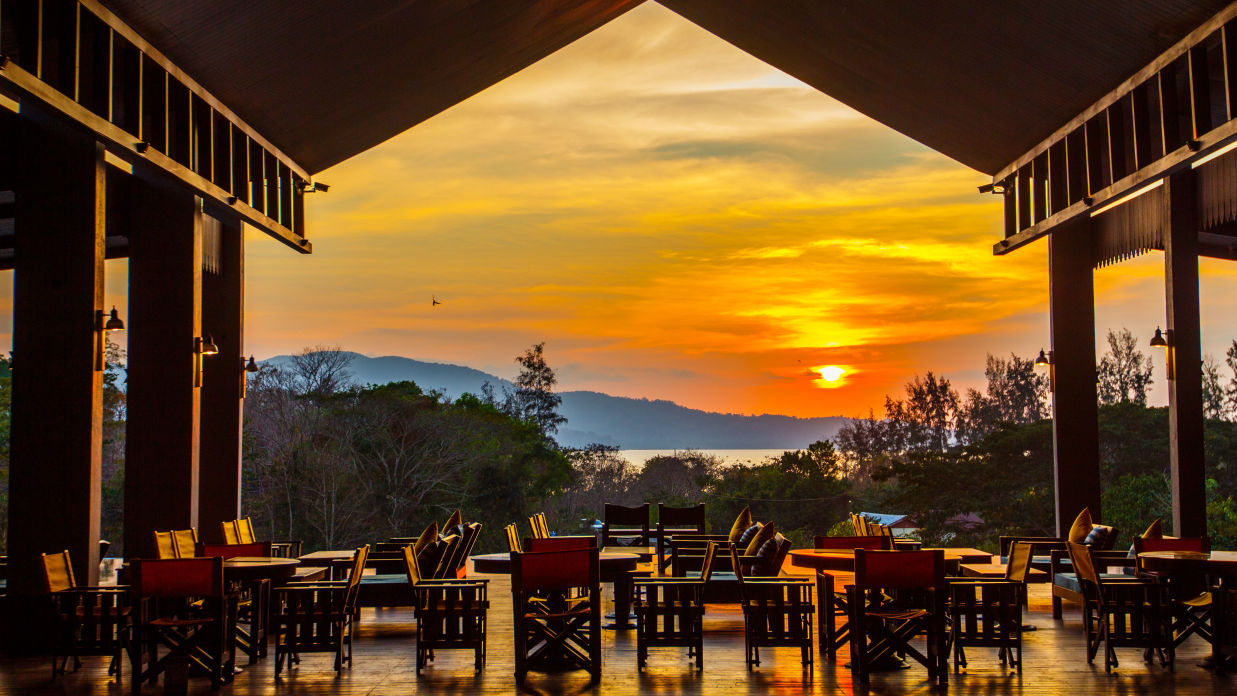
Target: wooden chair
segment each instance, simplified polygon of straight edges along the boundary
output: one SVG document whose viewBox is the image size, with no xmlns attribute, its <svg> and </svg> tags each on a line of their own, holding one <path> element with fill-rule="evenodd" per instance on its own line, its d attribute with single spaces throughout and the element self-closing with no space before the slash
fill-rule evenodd
<svg viewBox="0 0 1237 696">
<path fill-rule="evenodd" d="M 1022 614 L 1021 583 L 1009 580 L 985 580 L 960 579 L 950 581 L 948 615 L 950 624 L 949 641 L 953 648 L 955 672 L 968 665 L 964 647 L 998 647 L 1000 662 L 1016 668 L 1018 673 L 1022 673 Z"/>
<path fill-rule="evenodd" d="M 158 559 L 173 559 L 177 558 L 177 550 L 173 531 L 162 532 L 154 531 L 154 538 L 156 553 Z"/>
<path fill-rule="evenodd" d="M 72 658 L 74 672 L 81 666 L 80 655 L 110 655 L 112 659 L 108 668 L 108 676 L 115 674 L 118 684 L 121 677 L 121 654 L 128 646 L 130 610 L 129 605 L 129 588 L 125 586 L 101 587 L 80 587 L 76 585 L 70 559 L 69 551 L 42 555 L 46 590 L 52 597 L 58 629 L 58 641 L 52 654 L 52 678 L 65 673 L 68 660 Z"/>
<path fill-rule="evenodd" d="M 706 530 L 706 512 L 704 503 L 689 507 L 673 507 L 658 502 L 657 508 L 658 514 L 658 521 L 656 527 L 656 547 L 658 572 L 664 574 L 669 564 L 668 539 L 671 535 L 682 534 L 704 534 Z"/>
<path fill-rule="evenodd" d="M 1045 575 L 1033 574 L 1028 574 L 1025 582 L 1051 582 L 1051 562 L 1050 553 L 1055 550 L 1066 554 L 1066 539 L 1062 537 L 1028 536 L 1002 535 L 998 537 L 998 549 L 1001 562 L 1008 564 L 1013 552 L 1015 544 L 1023 543 L 1031 545 L 1031 568 L 1045 573 Z"/>
<path fill-rule="evenodd" d="M 589 671 L 593 682 L 599 681 L 601 674 L 601 634 L 599 552 L 597 548 L 511 554 L 515 642 L 515 674 L 517 683 L 523 685 L 528 671 L 542 668 L 557 671 L 566 663 Z M 566 601 L 572 595 L 587 598 L 577 601 Z"/>
<path fill-rule="evenodd" d="M 1102 578 L 1096 571 L 1091 549 L 1077 542 L 1066 542 L 1070 557 L 1082 587 L 1084 597 L 1083 620 L 1086 638 L 1088 664 L 1092 662 L 1101 643 L 1105 646 L 1105 668 L 1107 672 L 1118 666 L 1115 647 L 1139 647 L 1144 649 L 1144 662 L 1150 662 L 1154 653 L 1158 653 L 1162 665 L 1172 670 L 1175 654 L 1172 632 L 1172 614 L 1167 585 L 1142 578 L 1128 577 Z"/>
<path fill-rule="evenodd" d="M 403 550 L 406 571 L 414 596 L 414 611 L 417 625 L 416 660 L 417 675 L 432 660 L 436 649 L 474 649 L 474 668 L 480 672 L 485 662 L 487 612 L 489 607 L 488 594 L 488 580 L 440 579 L 425 579 L 420 576 L 419 568 L 410 546 L 405 546 Z"/>
<path fill-rule="evenodd" d="M 815 608 L 812 598 L 812 579 L 807 577 L 747 577 L 742 570 L 743 566 L 736 547 L 732 545 L 729 550 L 739 587 L 745 625 L 745 658 L 749 672 L 760 663 L 760 647 L 799 647 L 802 664 L 809 666 L 813 665 L 812 652 L 812 624 Z"/>
<path fill-rule="evenodd" d="M 709 543 L 716 543 L 724 554 L 715 559 L 714 571 L 724 568 L 728 569 L 730 560 L 728 549 L 731 544 L 728 534 L 676 534 L 665 540 L 669 550 L 669 565 L 671 574 L 675 576 L 684 576 L 691 572 L 698 572 L 702 567 L 704 554 Z"/>
<path fill-rule="evenodd" d="M 637 619 L 637 669 L 643 669 L 647 663 L 648 647 L 688 647 L 688 657 L 694 656 L 696 669 L 703 669 L 703 641 L 704 589 L 711 576 L 713 561 L 717 551 L 717 544 L 709 542 L 700 576 L 690 577 L 639 578 L 634 580 L 635 608 Z"/>
<path fill-rule="evenodd" d="M 1080 610 L 1085 601 L 1080 581 L 1073 568 L 1067 542 L 1067 550 L 1051 550 L 1050 555 L 1050 567 L 1053 619 L 1061 619 L 1063 614 L 1063 601 L 1078 602 Z M 1123 567 L 1132 568 L 1136 560 L 1123 551 L 1102 550 L 1092 549 L 1090 557 L 1094 563 L 1093 567 Z M 1099 573 L 1102 580 L 1115 580 L 1131 576 L 1115 573 Z"/>
<path fill-rule="evenodd" d="M 516 683 L 522 685 L 529 670 L 545 668 L 556 670 L 566 663 L 588 670 L 594 682 L 601 680 L 601 600 L 600 567 L 596 548 L 533 553 L 511 554 L 511 596 L 515 615 Z M 567 601 L 574 596 L 580 600 Z"/>
<path fill-rule="evenodd" d="M 947 682 L 946 593 L 943 551 L 869 551 L 858 548 L 855 552 L 855 580 L 848 593 L 852 673 L 860 684 L 868 685 L 873 664 L 896 653 L 908 655 L 926 667 L 930 678 L 943 685 Z M 923 652 L 909 642 L 922 632 L 926 635 L 927 645 Z"/>
<path fill-rule="evenodd" d="M 822 658 L 832 661 L 836 659 L 836 653 L 849 639 L 849 607 L 844 586 L 853 581 L 853 573 L 834 571 L 817 571 L 816 577 L 817 595 L 817 605 L 820 610 L 818 644 Z M 840 537 L 814 536 L 813 548 L 817 550 L 827 550 L 852 551 L 858 548 L 870 550 L 893 550 L 890 537 L 878 536 L 861 536 Z M 842 625 L 836 625 L 839 618 Z"/>
<path fill-rule="evenodd" d="M 1174 646 L 1180 646 L 1191 634 L 1198 634 L 1210 643 L 1213 638 L 1211 620 L 1213 597 L 1200 577 L 1194 584 L 1185 578 L 1155 573 L 1145 570 L 1139 560 L 1137 570 L 1138 575 L 1156 579 L 1168 585 L 1173 617 Z M 1210 538 L 1148 538 L 1136 537 L 1133 544 L 1136 557 L 1141 553 L 1159 551 L 1189 551 L 1208 554 L 1211 549 Z"/>
<path fill-rule="evenodd" d="M 301 583 L 292 583 L 276 589 L 277 629 L 275 674 L 278 679 L 286 657 L 289 667 L 298 661 L 301 652 L 335 652 L 334 666 L 337 673 L 342 671 L 343 663 L 352 663 L 352 633 L 358 590 L 369 553 L 369 545 L 356 549 L 348 580 Z"/>
<path fill-rule="evenodd" d="M 529 523 L 531 530 L 531 534 L 533 538 L 548 538 L 551 536 L 546 519 L 545 513 L 537 513 L 529 517 Z"/>
<path fill-rule="evenodd" d="M 133 672 L 132 692 L 139 693 L 143 681 L 155 682 L 166 672 L 165 681 L 177 682 L 187 676 L 191 668 L 207 674 L 213 689 L 232 679 L 234 659 L 232 627 L 235 623 L 235 604 L 228 599 L 223 580 L 223 559 L 218 557 L 190 558 L 129 561 L 134 607 L 133 635 L 130 651 Z M 160 643 L 170 650 L 162 657 L 158 656 Z"/>
<path fill-rule="evenodd" d="M 648 547 L 651 541 L 650 528 L 650 503 L 645 503 L 639 506 L 629 507 L 606 503 L 603 510 L 603 525 L 601 531 L 601 547 L 605 548 L 613 546 Z"/>
</svg>

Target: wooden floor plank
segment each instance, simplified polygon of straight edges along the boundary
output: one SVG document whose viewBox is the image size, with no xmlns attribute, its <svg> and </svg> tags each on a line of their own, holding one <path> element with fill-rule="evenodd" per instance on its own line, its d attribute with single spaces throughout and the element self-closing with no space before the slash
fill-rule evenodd
<svg viewBox="0 0 1237 696">
<path fill-rule="evenodd" d="M 473 673 L 471 651 L 442 651 L 419 679 L 415 673 L 414 626 L 409 609 L 364 610 L 354 649 L 354 665 L 336 678 L 329 654 L 309 654 L 278 683 L 273 676 L 273 657 L 248 667 L 218 693 L 242 696 L 312 695 L 515 694 L 510 586 L 506 576 L 477 576 L 491 578 L 488 662 L 482 673 Z M 818 660 L 811 671 L 800 665 L 798 649 L 762 650 L 762 665 L 749 674 L 743 660 L 743 619 L 737 605 L 709 605 L 704 625 L 707 633 L 703 672 L 696 672 L 684 649 L 651 649 L 647 670 L 637 671 L 635 632 L 603 632 L 603 682 L 591 687 L 584 672 L 545 675 L 530 672 L 528 692 L 549 694 L 689 694 L 727 696 L 746 694 L 854 694 L 846 649 L 836 663 Z M 1101 663 L 1087 665 L 1078 610 L 1068 608 L 1064 622 L 1051 619 L 1048 585 L 1031 585 L 1031 609 L 1025 620 L 1040 629 L 1026 634 L 1023 676 L 1001 669 L 993 649 L 968 649 L 970 669 L 950 676 L 948 694 L 1067 696 L 1134 694 L 1237 694 L 1237 678 L 1220 676 L 1196 666 L 1210 648 L 1193 637 L 1179 651 L 1175 673 L 1142 662 L 1139 650 L 1119 650 L 1120 669 L 1107 676 Z M 49 694 L 120 695 L 130 693 L 128 664 L 120 685 L 106 676 L 107 658 L 88 657 L 81 670 L 50 682 L 48 659 L 0 659 L 0 696 Z M 873 675 L 870 694 L 946 693 L 929 685 L 923 668 Z M 212 694 L 205 680 L 192 680 L 190 694 Z M 161 685 L 143 687 L 143 694 L 162 694 Z"/>
</svg>

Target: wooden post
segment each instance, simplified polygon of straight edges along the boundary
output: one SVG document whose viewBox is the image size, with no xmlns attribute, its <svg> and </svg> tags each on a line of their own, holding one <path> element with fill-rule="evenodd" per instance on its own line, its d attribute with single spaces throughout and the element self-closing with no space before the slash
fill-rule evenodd
<svg viewBox="0 0 1237 696">
<path fill-rule="evenodd" d="M 103 147 L 90 138 L 58 128 L 34 106 L 24 106 L 17 126 L 16 151 L 13 354 L 15 363 L 12 376 L 9 533 L 9 594 L 15 597 L 42 594 L 45 582 L 39 554 L 69 549 L 79 584 L 97 584 L 101 497 L 102 418 L 102 371 L 95 367 L 100 356 L 96 321 L 104 300 L 104 253 L 106 178 Z"/>
<path fill-rule="evenodd" d="M 1167 361 L 1168 371 L 1171 482 L 1173 499 L 1173 533 L 1178 536 L 1198 537 L 1206 534 L 1206 514 L 1200 324 L 1198 258 L 1198 225 L 1193 171 L 1184 171 L 1169 178 L 1170 228 L 1165 236 L 1165 273 L 1168 335 Z"/>
<path fill-rule="evenodd" d="M 125 550 L 127 557 L 155 557 L 152 532 L 198 526 L 199 389 L 194 386 L 197 359 L 195 339 L 201 335 L 202 199 L 178 188 L 162 188 L 140 178 L 134 182 L 133 204 L 127 232 L 130 239 L 127 420 L 125 486 Z"/>
<path fill-rule="evenodd" d="M 1049 240 L 1050 314 L 1055 389 L 1052 394 L 1053 416 L 1056 511 L 1057 535 L 1065 536 L 1078 513 L 1086 506 L 1096 519 L 1101 520 L 1094 312 L 1091 228 L 1085 223 L 1077 223 L 1054 231 Z"/>
<path fill-rule="evenodd" d="M 217 246 L 211 262 L 203 273 L 203 330 L 213 337 L 220 353 L 206 359 L 201 392 L 201 420 L 199 518 L 201 538 L 223 541 L 219 523 L 239 517 L 240 500 L 243 393 L 244 382 L 243 331 L 244 247 L 243 229 L 237 221 L 223 222 L 207 216 L 207 226 L 218 228 Z M 204 241 L 214 236 L 204 234 Z"/>
</svg>

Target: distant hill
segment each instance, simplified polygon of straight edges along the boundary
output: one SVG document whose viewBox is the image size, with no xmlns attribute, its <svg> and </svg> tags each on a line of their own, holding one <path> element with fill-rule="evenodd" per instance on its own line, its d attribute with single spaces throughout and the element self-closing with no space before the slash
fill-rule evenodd
<svg viewBox="0 0 1237 696">
<path fill-rule="evenodd" d="M 750 416 L 709 412 L 685 407 L 669 401 L 619 397 L 591 391 L 560 391 L 563 400 L 561 412 L 569 421 L 558 432 L 557 441 L 566 446 L 582 446 L 596 442 L 632 449 L 802 449 L 812 442 L 833 437 L 848 419 L 841 417 L 801 418 L 778 415 Z M 411 380 L 426 390 L 438 390 L 453 399 L 465 392 L 479 394 L 484 382 L 489 381 L 497 393 L 514 385 L 509 381 L 473 368 L 448 364 L 424 362 L 399 356 L 369 357 L 351 352 L 353 359 L 349 369 L 356 384 L 383 384 L 394 381 Z M 291 357 L 283 354 L 261 362 L 282 367 L 289 364 Z"/>
</svg>

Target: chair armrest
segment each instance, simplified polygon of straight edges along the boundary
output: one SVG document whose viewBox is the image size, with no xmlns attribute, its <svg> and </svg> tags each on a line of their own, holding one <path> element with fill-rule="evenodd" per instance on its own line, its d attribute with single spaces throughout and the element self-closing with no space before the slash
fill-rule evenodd
<svg viewBox="0 0 1237 696">
<path fill-rule="evenodd" d="M 633 580 L 633 584 L 639 586 L 661 586 L 674 585 L 697 584 L 703 585 L 704 581 L 698 578 L 682 577 L 664 577 L 660 578 L 643 578 Z"/>
<path fill-rule="evenodd" d="M 477 587 L 488 587 L 489 579 L 483 579 L 478 580 L 458 579 L 424 579 L 419 582 L 417 586 L 454 588 Z"/>
<path fill-rule="evenodd" d="M 302 592 L 311 592 L 331 590 L 346 590 L 347 583 L 343 582 L 326 582 L 320 583 L 306 582 L 304 583 L 291 583 L 273 588 L 277 592 L 281 593 Z"/>
<path fill-rule="evenodd" d="M 321 580 L 315 581 L 311 580 L 309 581 L 292 581 L 279 586 L 280 587 L 288 587 L 292 588 L 309 586 L 320 587 L 344 587 L 348 584 L 348 580 Z"/>
<path fill-rule="evenodd" d="M 789 576 L 774 577 L 758 576 L 760 577 L 744 578 L 744 584 L 763 585 L 801 585 L 814 583 L 814 578 L 809 577 Z"/>
</svg>

